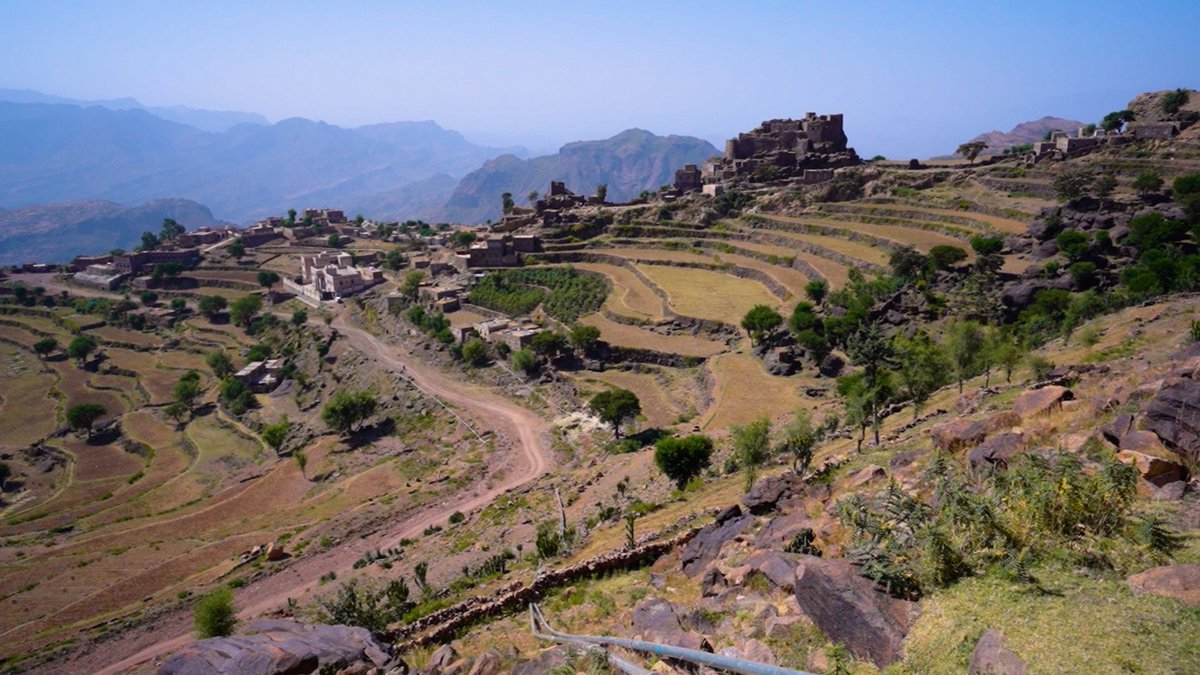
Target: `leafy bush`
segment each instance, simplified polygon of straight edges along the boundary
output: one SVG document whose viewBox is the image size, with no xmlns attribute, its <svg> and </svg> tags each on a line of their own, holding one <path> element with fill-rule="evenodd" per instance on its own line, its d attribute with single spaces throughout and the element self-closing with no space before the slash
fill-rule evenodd
<svg viewBox="0 0 1200 675">
<path fill-rule="evenodd" d="M 229 588 L 219 588 L 201 598 L 194 607 L 194 623 L 196 635 L 201 638 L 223 637 L 231 635 L 237 623 L 236 615 L 233 604 L 232 593 Z"/>
<path fill-rule="evenodd" d="M 655 446 L 655 462 L 659 469 L 681 489 L 693 478 L 701 473 L 710 463 L 713 445 L 712 440 L 706 436 L 697 434 L 681 438 L 673 437 L 661 439 Z"/>
</svg>

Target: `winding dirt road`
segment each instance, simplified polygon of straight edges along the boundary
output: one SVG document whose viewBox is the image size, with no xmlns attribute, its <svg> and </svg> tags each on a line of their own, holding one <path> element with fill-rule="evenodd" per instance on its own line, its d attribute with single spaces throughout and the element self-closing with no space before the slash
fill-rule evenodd
<svg viewBox="0 0 1200 675">
<path fill-rule="evenodd" d="M 301 560 L 282 571 L 236 591 L 235 601 L 241 621 L 247 621 L 286 604 L 289 598 L 299 598 L 318 586 L 320 577 L 331 570 L 346 571 L 367 551 L 397 547 L 401 539 L 418 537 L 429 525 L 445 521 L 454 511 L 468 512 L 487 505 L 499 496 L 549 472 L 553 463 L 542 437 L 547 425 L 535 413 L 480 387 L 461 382 L 417 361 L 400 346 L 387 344 L 370 333 L 349 324 L 341 317 L 333 324 L 343 338 L 359 350 L 449 407 L 458 407 L 490 428 L 509 432 L 520 450 L 520 457 L 509 457 L 501 469 L 503 476 L 496 477 L 494 473 L 454 498 L 427 508 L 385 530 Z M 181 611 L 159 620 L 153 629 L 96 646 L 96 651 L 68 664 L 56 664 L 57 672 L 92 672 L 114 675 L 140 669 L 154 660 L 171 653 L 190 642 L 191 613 Z"/>
</svg>

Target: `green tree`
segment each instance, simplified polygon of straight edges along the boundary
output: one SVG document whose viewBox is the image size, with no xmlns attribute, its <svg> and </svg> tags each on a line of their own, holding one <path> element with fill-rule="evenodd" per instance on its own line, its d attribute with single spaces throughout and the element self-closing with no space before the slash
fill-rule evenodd
<svg viewBox="0 0 1200 675">
<path fill-rule="evenodd" d="M 224 350 L 219 349 L 208 354 L 205 359 L 206 363 L 213 373 L 216 378 L 223 379 L 232 373 L 234 369 L 232 361 L 229 356 Z"/>
<path fill-rule="evenodd" d="M 736 425 L 731 428 L 731 438 L 734 451 L 733 455 L 736 459 L 738 464 L 745 472 L 745 490 L 749 490 L 753 483 L 759 467 L 770 456 L 770 423 L 766 416 L 762 416 L 745 425 Z"/>
<path fill-rule="evenodd" d="M 465 362 L 472 366 L 477 367 L 484 365 L 487 361 L 488 357 L 486 344 L 481 339 L 471 339 L 462 346 L 462 357 Z"/>
<path fill-rule="evenodd" d="M 148 251 L 157 249 L 161 246 L 161 242 L 158 236 L 152 232 L 146 231 L 141 234 L 139 250 Z"/>
<path fill-rule="evenodd" d="M 80 335 L 76 337 L 69 343 L 67 351 L 69 357 L 82 364 L 87 358 L 91 354 L 97 349 L 97 343 L 92 337 Z"/>
<path fill-rule="evenodd" d="M 172 394 L 175 400 L 182 404 L 190 411 L 194 409 L 196 399 L 201 395 L 200 380 L 199 372 L 192 370 L 181 376 L 179 380 L 172 390 Z"/>
<path fill-rule="evenodd" d="M 515 206 L 515 203 L 511 192 L 505 192 L 501 194 L 502 204 L 502 212 L 507 215 L 511 213 Z"/>
<path fill-rule="evenodd" d="M 184 312 L 187 308 L 187 304 L 186 299 L 177 297 L 172 299 L 170 305 L 171 309 L 176 312 Z"/>
<path fill-rule="evenodd" d="M 165 414 L 176 422 L 177 425 L 181 425 L 189 417 L 190 413 L 188 407 L 179 401 L 174 401 L 162 409 Z"/>
<path fill-rule="evenodd" d="M 511 352 L 510 359 L 511 366 L 514 371 L 518 371 L 528 375 L 533 373 L 537 367 L 537 361 L 535 356 L 530 350 L 522 349 Z"/>
<path fill-rule="evenodd" d="M 898 360 L 898 377 L 902 394 L 913 403 L 913 420 L 917 419 L 920 409 L 933 393 L 945 384 L 949 364 L 941 348 L 924 331 L 920 331 L 910 338 L 901 336 L 896 339 L 896 349 Z"/>
<path fill-rule="evenodd" d="M 530 342 L 530 348 L 537 354 L 551 358 L 557 357 L 567 351 L 568 340 L 564 335 L 555 331 L 541 331 L 533 336 Z"/>
<path fill-rule="evenodd" d="M 321 418 L 330 428 L 344 436 L 356 432 L 361 424 L 375 413 L 378 405 L 378 401 L 374 394 L 368 391 L 358 391 L 338 390 L 330 401 L 322 408 Z"/>
<path fill-rule="evenodd" d="M 53 338 L 43 338 L 33 344 L 33 349 L 38 356 L 43 359 L 58 348 L 58 342 Z"/>
<path fill-rule="evenodd" d="M 1092 186 L 1094 179 L 1094 175 L 1086 169 L 1063 169 L 1052 179 L 1052 185 L 1058 198 L 1065 201 L 1073 201 L 1085 195 Z"/>
<path fill-rule="evenodd" d="M 612 426 L 616 437 L 620 438 L 620 430 L 622 423 L 637 416 L 641 413 L 641 405 L 637 396 L 631 391 L 621 388 L 617 388 L 600 392 L 593 396 L 589 403 L 589 409 L 604 422 Z"/>
<path fill-rule="evenodd" d="M 230 312 L 231 320 L 237 325 L 247 329 L 262 307 L 262 298 L 258 295 L 246 295 L 236 300 L 230 304 Z"/>
<path fill-rule="evenodd" d="M 527 195 L 527 200 L 531 206 L 535 205 L 538 199 L 539 195 L 539 191 L 533 190 L 535 191 L 530 191 Z"/>
<path fill-rule="evenodd" d="M 406 272 L 403 278 L 399 289 L 400 293 L 411 301 L 415 301 L 417 299 L 420 286 L 424 278 L 424 271 L 419 269 L 414 269 Z"/>
<path fill-rule="evenodd" d="M 280 278 L 279 274 L 273 271 L 267 270 L 260 270 L 257 274 L 257 280 L 260 286 L 268 288 L 279 282 Z"/>
<path fill-rule="evenodd" d="M 929 266 L 928 258 L 910 246 L 902 246 L 892 251 L 889 257 L 889 265 L 894 275 L 899 278 L 906 281 L 914 280 L 924 275 Z"/>
<path fill-rule="evenodd" d="M 791 455 L 793 459 L 793 472 L 797 475 L 803 477 L 812 461 L 816 445 L 818 441 L 818 434 L 812 423 L 811 412 L 805 409 L 796 411 L 794 418 L 785 429 L 781 450 Z"/>
<path fill-rule="evenodd" d="M 946 349 L 954 375 L 957 381 L 959 393 L 963 392 L 964 381 L 973 374 L 978 360 L 978 354 L 984 347 L 984 337 L 983 332 L 979 324 L 973 321 L 956 321 L 948 326 L 946 333 Z"/>
<path fill-rule="evenodd" d="M 384 266 L 391 270 L 397 271 L 404 267 L 406 263 L 406 260 L 403 252 L 399 247 L 391 249 L 386 255 Z"/>
<path fill-rule="evenodd" d="M 994 358 L 996 363 L 1005 373 L 1006 382 L 1011 383 L 1012 374 L 1021 361 L 1023 357 L 1022 351 L 1015 341 L 1009 336 L 1000 335 L 1000 338 L 994 348 Z"/>
<path fill-rule="evenodd" d="M 821 279 L 809 281 L 805 287 L 805 293 L 809 300 L 816 305 L 821 305 L 828 294 L 829 288 L 828 281 Z"/>
<path fill-rule="evenodd" d="M 1074 230 L 1067 230 L 1058 234 L 1056 238 L 1056 242 L 1059 249 L 1070 261 L 1076 261 L 1080 259 L 1087 253 L 1090 242 L 1089 238 L 1081 232 Z"/>
<path fill-rule="evenodd" d="M 1200 225 L 1200 173 L 1178 176 L 1174 181 L 1172 187 L 1172 198 L 1183 207 L 1188 221 L 1194 226 Z"/>
<path fill-rule="evenodd" d="M 327 237 L 327 242 L 330 247 L 336 248 L 340 248 L 345 243 L 342 238 L 338 233 L 334 232 Z"/>
<path fill-rule="evenodd" d="M 608 187 L 606 183 L 602 183 L 597 186 L 596 191 L 596 195 L 599 201 L 603 203 L 607 201 L 607 197 Z"/>
<path fill-rule="evenodd" d="M 691 479 L 697 476 L 710 464 L 713 445 L 712 440 L 706 436 L 697 434 L 681 438 L 669 437 L 661 439 L 656 443 L 654 457 L 656 465 L 664 475 L 673 481 L 679 489 L 683 489 Z"/>
<path fill-rule="evenodd" d="M 981 141 L 974 141 L 961 144 L 957 148 L 956 153 L 961 155 L 969 160 L 972 164 L 982 151 L 988 148 L 988 143 Z"/>
<path fill-rule="evenodd" d="M 1164 182 L 1163 178 L 1155 171 L 1147 171 L 1138 175 L 1132 184 L 1132 188 L 1140 195 L 1144 196 L 1159 192 L 1163 189 Z"/>
<path fill-rule="evenodd" d="M 245 244 L 241 237 L 237 237 L 226 247 L 230 255 L 236 258 L 242 257 L 246 252 Z"/>
<path fill-rule="evenodd" d="M 159 297 L 157 292 L 150 290 L 144 290 L 139 297 L 144 306 L 149 306 L 153 305 L 158 301 Z"/>
<path fill-rule="evenodd" d="M 456 230 L 450 237 L 451 246 L 456 249 L 461 249 L 466 248 L 477 240 L 477 236 L 475 232 L 471 230 Z"/>
<path fill-rule="evenodd" d="M 968 253 L 958 246 L 946 245 L 933 246 L 929 253 L 929 259 L 935 270 L 949 270 L 962 261 L 966 260 Z"/>
<path fill-rule="evenodd" d="M 211 321 L 215 321 L 228 306 L 227 300 L 223 296 L 210 295 L 206 295 L 201 297 L 198 303 L 198 310 L 202 313 Z"/>
<path fill-rule="evenodd" d="M 1003 250 L 1004 245 L 1003 238 L 991 236 L 977 235 L 970 238 L 970 245 L 978 256 L 997 255 Z"/>
<path fill-rule="evenodd" d="M 1098 176 L 1094 181 L 1091 188 L 1093 194 L 1100 199 L 1105 199 L 1109 198 L 1119 185 L 1117 178 L 1111 173 L 1106 172 Z"/>
<path fill-rule="evenodd" d="M 287 224 L 290 226 L 294 226 L 296 222 L 297 211 L 294 208 L 287 211 Z"/>
<path fill-rule="evenodd" d="M 771 333 L 783 323 L 782 316 L 772 308 L 766 305 L 756 305 L 748 311 L 741 321 L 741 326 L 747 330 L 752 343 L 756 343 Z"/>
<path fill-rule="evenodd" d="M 67 410 L 66 417 L 69 428 L 73 430 L 85 430 L 90 437 L 93 424 L 107 413 L 107 409 L 102 405 L 94 403 L 82 403 L 71 407 Z"/>
<path fill-rule="evenodd" d="M 874 436 L 874 444 L 879 445 L 879 431 L 882 407 L 886 404 L 891 395 L 891 383 L 888 371 L 895 363 L 895 352 L 891 343 L 877 324 L 868 324 L 853 335 L 847 342 L 847 352 L 853 364 L 862 368 L 865 400 Z"/>
<path fill-rule="evenodd" d="M 186 232 L 186 228 L 171 218 L 164 218 L 160 232 L 160 239 L 165 242 L 174 242 L 178 237 Z"/>
<path fill-rule="evenodd" d="M 1134 121 L 1135 117 L 1134 113 L 1129 110 L 1123 110 L 1107 113 L 1100 123 L 1101 128 L 1109 132 L 1113 132 L 1120 131 L 1125 124 Z"/>
<path fill-rule="evenodd" d="M 295 326 L 302 326 L 308 322 L 308 314 L 306 310 L 302 308 L 300 308 L 293 311 L 291 319 L 291 323 Z"/>
<path fill-rule="evenodd" d="M 288 434 L 292 425 L 286 415 L 277 423 L 264 426 L 260 434 L 263 441 L 277 453 L 279 453 Z"/>
<path fill-rule="evenodd" d="M 232 634 L 237 624 L 237 620 L 232 597 L 232 591 L 226 586 L 215 590 L 201 598 L 197 603 L 194 609 L 194 623 L 196 636 L 202 639 L 228 636 Z"/>
<path fill-rule="evenodd" d="M 584 324 L 577 324 L 571 328 L 569 337 L 572 346 L 584 353 L 588 353 L 592 351 L 600 340 L 601 331 L 597 327 Z"/>
</svg>

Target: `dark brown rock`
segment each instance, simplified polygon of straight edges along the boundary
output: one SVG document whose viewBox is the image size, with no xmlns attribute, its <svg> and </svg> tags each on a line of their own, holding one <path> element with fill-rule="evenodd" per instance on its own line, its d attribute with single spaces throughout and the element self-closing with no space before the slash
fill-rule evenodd
<svg viewBox="0 0 1200 675">
<path fill-rule="evenodd" d="M 1182 457 L 1193 462 L 1200 461 L 1200 382 L 1187 377 L 1173 377 L 1167 379 L 1154 397 L 1145 407 L 1142 428 L 1155 433 L 1164 444 Z"/>
<path fill-rule="evenodd" d="M 715 559 L 724 543 L 747 530 L 754 521 L 754 516 L 747 514 L 727 519 L 723 522 L 714 523 L 704 528 L 686 545 L 681 555 L 681 567 L 684 573 L 693 576 L 702 572 L 710 562 Z"/>
<path fill-rule="evenodd" d="M 932 441 L 936 449 L 947 452 L 952 452 L 979 444 L 985 440 L 989 432 L 987 424 L 981 420 L 974 420 L 966 418 L 958 418 L 948 422 L 932 427 L 930 431 Z"/>
<path fill-rule="evenodd" d="M 808 616 L 830 641 L 843 644 L 857 657 L 870 660 L 882 668 L 901 659 L 904 639 L 917 616 L 916 603 L 894 598 L 878 591 L 870 581 L 860 576 L 856 567 L 844 559 L 825 559 L 808 556 L 798 556 L 794 593 L 801 610 Z"/>
<path fill-rule="evenodd" d="M 764 515 L 777 509 L 783 503 L 792 498 L 804 494 L 805 484 L 802 478 L 791 472 L 762 479 L 752 487 L 750 491 L 743 497 L 742 502 L 753 515 Z"/>
<path fill-rule="evenodd" d="M 762 575 L 778 588 L 789 593 L 794 590 L 795 572 L 798 559 L 797 555 L 775 551 L 755 551 L 747 560 L 745 564 L 754 571 Z"/>
<path fill-rule="evenodd" d="M 460 656 L 452 646 L 448 644 L 444 644 L 437 649 L 429 658 L 426 663 L 418 672 L 422 675 L 438 675 L 449 669 L 452 665 L 456 663 L 460 660 Z"/>
<path fill-rule="evenodd" d="M 786 514 L 778 516 L 769 521 L 758 533 L 754 540 L 754 546 L 760 549 L 771 550 L 783 550 L 793 539 L 800 532 L 813 529 L 813 521 L 805 514 L 798 511 L 793 511 Z"/>
<path fill-rule="evenodd" d="M 970 452 L 968 456 L 968 462 L 973 469 L 978 469 L 991 467 L 1006 468 L 1013 458 L 1024 450 L 1024 438 L 1022 433 L 1010 432 L 997 435 L 985 441 Z"/>
<path fill-rule="evenodd" d="M 1128 578 L 1127 583 L 1135 590 L 1176 599 L 1193 606 L 1200 606 L 1200 564 L 1171 565 L 1152 568 Z"/>
<path fill-rule="evenodd" d="M 968 669 L 968 675 L 1024 675 L 1029 671 L 1024 661 L 1018 656 L 1004 647 L 1004 641 L 1000 632 L 993 629 L 985 632 L 978 642 L 972 654 Z"/>
</svg>

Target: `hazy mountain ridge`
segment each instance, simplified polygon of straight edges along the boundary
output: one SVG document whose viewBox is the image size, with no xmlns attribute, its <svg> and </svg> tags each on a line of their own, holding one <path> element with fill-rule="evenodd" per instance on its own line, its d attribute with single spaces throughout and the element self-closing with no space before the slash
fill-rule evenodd
<svg viewBox="0 0 1200 675">
<path fill-rule="evenodd" d="M 217 134 L 161 119 L 143 110 L 116 110 L 60 104 L 0 102 L 0 203 L 9 206 L 96 198 L 122 203 L 138 203 L 168 195 L 189 198 L 205 204 L 223 217 L 243 223 L 293 207 L 346 205 L 369 201 L 374 195 L 441 174 L 461 175 L 504 152 L 522 152 L 521 148 L 488 148 L 470 143 L 461 135 L 430 122 L 394 123 L 349 129 L 299 118 L 285 119 L 273 125 L 241 124 Z"/>
<path fill-rule="evenodd" d="M 447 202 L 442 216 L 449 219 L 475 223 L 501 216 L 500 194 L 510 191 L 518 203 L 524 203 L 529 191 L 547 191 L 550 180 L 562 180 L 574 192 L 590 195 L 601 182 L 607 184 L 609 201 L 621 201 L 635 196 L 644 190 L 653 190 L 674 180 L 674 171 L 689 163 L 697 164 L 719 153 L 715 147 L 702 139 L 678 135 L 658 136 L 642 129 L 628 129 L 606 140 L 573 142 L 564 145 L 558 153 L 526 160 L 510 155 L 501 156 L 487 162 L 479 169 L 464 177 Z"/>
<path fill-rule="evenodd" d="M 132 97 L 106 100 L 81 100 L 46 94 L 31 90 L 0 89 L 0 101 L 23 103 L 69 104 L 84 107 L 97 106 L 113 110 L 142 110 L 162 119 L 190 126 L 205 131 L 220 133 L 240 124 L 268 125 L 269 121 L 261 114 L 238 111 L 218 111 L 194 108 L 182 105 L 166 106 L 145 106 Z"/>
<path fill-rule="evenodd" d="M 114 248 L 132 249 L 139 243 L 142 231 L 159 231 L 164 218 L 173 218 L 191 230 L 205 226 L 211 227 L 229 224 L 214 217 L 207 207 L 187 199 L 160 199 L 132 207 L 105 200 L 81 200 L 51 204 L 35 205 L 0 211 L 0 264 L 13 264 L 27 261 L 50 262 L 65 262 L 80 254 L 100 254 Z"/>
</svg>

